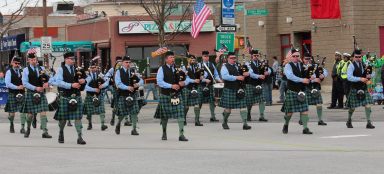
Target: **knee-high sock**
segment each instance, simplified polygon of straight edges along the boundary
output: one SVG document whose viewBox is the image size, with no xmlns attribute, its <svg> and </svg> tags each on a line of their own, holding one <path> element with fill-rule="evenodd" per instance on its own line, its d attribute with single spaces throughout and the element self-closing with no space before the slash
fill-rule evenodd
<svg viewBox="0 0 384 174">
<path fill-rule="evenodd" d="M 211 118 L 215 118 L 215 107 L 216 107 L 214 103 L 215 102 L 210 102 L 209 105 L 211 116 Z"/>
<path fill-rule="evenodd" d="M 163 132 L 166 132 L 168 120 L 168 118 L 161 118 L 161 123 Z"/>
<path fill-rule="evenodd" d="M 20 115 L 21 127 L 24 128 L 26 120 L 26 113 L 20 113 Z"/>
<path fill-rule="evenodd" d="M 199 122 L 200 113 L 200 109 L 197 105 L 195 106 L 194 107 L 195 119 L 195 123 L 199 123 L 200 121 Z"/>
<path fill-rule="evenodd" d="M 101 125 L 104 125 L 105 121 L 105 113 L 101 113 L 100 115 L 100 119 Z"/>
<path fill-rule="evenodd" d="M 247 116 L 250 117 L 251 117 L 251 115 L 252 105 L 248 105 L 247 108 Z"/>
<path fill-rule="evenodd" d="M 226 123 L 228 122 L 228 117 L 229 119 L 230 112 L 223 111 L 223 122 Z"/>
<path fill-rule="evenodd" d="M 81 137 L 82 135 L 82 124 L 81 120 L 75 120 L 75 126 L 78 136 Z"/>
<path fill-rule="evenodd" d="M 30 129 L 33 117 L 33 115 L 32 114 L 28 114 L 26 119 L 27 123 L 27 129 Z"/>
<path fill-rule="evenodd" d="M 60 132 L 63 132 L 66 124 L 66 120 L 60 120 L 59 123 Z"/>
<path fill-rule="evenodd" d="M 137 125 L 138 117 L 137 116 L 139 115 L 135 114 L 132 114 L 131 117 L 133 129 L 136 129 Z"/>
<path fill-rule="evenodd" d="M 353 113 L 355 110 L 354 108 L 350 108 L 348 112 L 348 121 L 352 121 L 351 120 Z"/>
<path fill-rule="evenodd" d="M 244 124 L 247 124 L 247 115 L 248 111 L 246 110 L 241 109 L 240 111 L 240 115 L 242 120 Z"/>
<path fill-rule="evenodd" d="M 44 133 L 47 133 L 48 132 L 47 125 L 48 120 L 46 115 L 41 115 L 40 118 L 41 123 L 41 127 Z"/>
<path fill-rule="evenodd" d="M 112 118 L 110 119 L 114 120 L 115 118 L 115 109 L 113 109 L 112 112 Z"/>
<path fill-rule="evenodd" d="M 91 114 L 87 114 L 87 115 L 86 119 L 90 122 L 88 123 L 92 123 L 92 115 Z"/>
<path fill-rule="evenodd" d="M 285 114 L 284 118 L 285 122 L 285 125 L 289 125 L 290 120 L 292 115 Z"/>
<path fill-rule="evenodd" d="M 180 118 L 178 119 L 179 133 L 180 136 L 184 134 L 184 119 Z"/>
<path fill-rule="evenodd" d="M 320 122 L 322 119 L 322 110 L 323 112 L 322 107 L 320 104 L 320 106 L 316 106 L 318 119 Z"/>
<path fill-rule="evenodd" d="M 371 120 L 371 107 L 369 106 L 370 107 L 365 107 L 365 111 L 367 122 L 370 122 Z"/>
<path fill-rule="evenodd" d="M 189 106 L 185 106 L 184 109 L 184 118 L 186 121 L 186 117 L 189 110 Z"/>
<path fill-rule="evenodd" d="M 14 121 L 15 113 L 9 113 L 8 119 L 10 122 L 11 123 L 15 122 Z"/>
<path fill-rule="evenodd" d="M 260 118 L 264 118 L 265 104 L 265 102 L 261 102 L 260 104 L 259 102 L 259 106 Z"/>
<path fill-rule="evenodd" d="M 308 128 L 308 123 L 309 119 L 308 114 L 300 114 L 301 120 L 303 124 L 303 128 Z"/>
</svg>

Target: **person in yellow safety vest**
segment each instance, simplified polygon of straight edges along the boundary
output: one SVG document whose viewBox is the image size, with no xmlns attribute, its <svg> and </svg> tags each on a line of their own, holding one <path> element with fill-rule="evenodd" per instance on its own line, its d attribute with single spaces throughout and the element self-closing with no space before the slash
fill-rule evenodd
<svg viewBox="0 0 384 174">
<path fill-rule="evenodd" d="M 343 53 L 343 66 L 341 68 L 341 78 L 343 82 L 344 92 L 344 93 L 346 96 L 347 97 L 350 91 L 350 85 L 351 85 L 347 78 L 347 73 L 348 67 L 352 61 L 352 58 L 350 54 L 348 53 Z M 345 107 L 344 107 L 344 109 L 349 109 Z"/>
</svg>

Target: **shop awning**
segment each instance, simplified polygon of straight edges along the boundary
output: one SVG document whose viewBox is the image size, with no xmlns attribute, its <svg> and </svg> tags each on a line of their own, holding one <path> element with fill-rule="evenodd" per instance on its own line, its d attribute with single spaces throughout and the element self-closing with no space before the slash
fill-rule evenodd
<svg viewBox="0 0 384 174">
<path fill-rule="evenodd" d="M 93 43 L 90 41 L 54 41 L 52 42 L 53 52 L 64 52 L 65 50 L 75 52 L 75 51 L 86 52 L 93 51 L 94 49 Z M 35 41 L 33 42 L 22 42 L 20 46 L 20 50 L 23 54 L 25 52 L 32 47 L 39 47 L 41 46 L 41 42 L 39 41 Z"/>
</svg>

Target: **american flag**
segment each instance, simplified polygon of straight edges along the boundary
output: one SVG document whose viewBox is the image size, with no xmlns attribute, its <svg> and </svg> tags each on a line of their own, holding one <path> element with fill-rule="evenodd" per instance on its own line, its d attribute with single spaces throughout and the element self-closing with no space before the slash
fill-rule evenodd
<svg viewBox="0 0 384 174">
<path fill-rule="evenodd" d="M 191 34 L 192 37 L 195 38 L 198 36 L 200 31 L 205 23 L 207 18 L 211 15 L 211 11 L 204 2 L 204 0 L 197 0 L 196 3 L 196 5 L 194 7 L 194 12 L 192 21 Z"/>
</svg>

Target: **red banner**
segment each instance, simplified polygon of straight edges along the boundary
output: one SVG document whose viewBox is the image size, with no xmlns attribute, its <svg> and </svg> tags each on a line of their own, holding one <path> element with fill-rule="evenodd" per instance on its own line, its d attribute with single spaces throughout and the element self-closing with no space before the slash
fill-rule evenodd
<svg viewBox="0 0 384 174">
<path fill-rule="evenodd" d="M 311 0 L 311 15 L 312 19 L 336 19 L 341 17 L 340 7 L 339 0 Z"/>
</svg>

